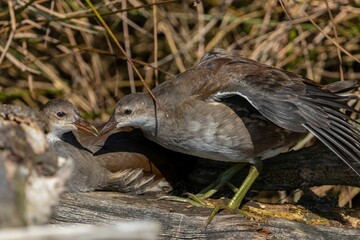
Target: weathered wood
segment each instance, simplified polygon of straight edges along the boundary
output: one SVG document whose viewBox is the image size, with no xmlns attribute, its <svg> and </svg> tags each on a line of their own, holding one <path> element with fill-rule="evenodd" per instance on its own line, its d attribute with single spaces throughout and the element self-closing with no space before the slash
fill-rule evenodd
<svg viewBox="0 0 360 240">
<path fill-rule="evenodd" d="M 66 224 L 48 225 L 9 229 L 0 230 L 0 240 L 45 240 L 49 239 L 56 240 L 71 240 L 75 239 L 80 240 L 114 240 L 112 239 L 121 240 L 157 240 L 157 234 L 159 230 L 159 226 L 155 223 L 142 221 L 140 222 L 119 222 L 103 225 L 96 225 L 98 226 L 83 224 Z"/>
<path fill-rule="evenodd" d="M 146 196 L 132 196 L 118 193 L 108 192 L 95 192 L 91 193 L 67 193 L 63 195 L 60 204 L 57 208 L 52 223 L 82 223 L 93 224 L 108 223 L 116 221 L 129 221 L 144 220 L 158 223 L 161 227 L 159 235 L 159 239 L 271 239 L 271 238 L 282 239 L 354 239 L 360 236 L 360 229 L 336 227 L 330 226 L 308 225 L 315 222 L 327 225 L 337 225 L 332 222 L 322 219 L 314 214 L 308 212 L 301 208 L 289 205 L 283 205 L 279 208 L 276 204 L 272 210 L 272 205 L 264 205 L 266 209 L 262 210 L 256 207 L 247 207 L 254 209 L 251 212 L 267 210 L 267 216 L 263 218 L 263 214 L 258 215 L 262 219 L 257 221 L 248 219 L 240 215 L 231 215 L 223 212 L 217 215 L 212 223 L 206 227 L 206 220 L 211 210 L 209 209 L 193 207 L 190 208 L 185 204 L 166 201 L 159 201 L 154 198 Z M 271 217 L 270 215 L 276 216 L 275 212 L 280 216 L 298 216 L 297 221 L 292 221 Z"/>
</svg>

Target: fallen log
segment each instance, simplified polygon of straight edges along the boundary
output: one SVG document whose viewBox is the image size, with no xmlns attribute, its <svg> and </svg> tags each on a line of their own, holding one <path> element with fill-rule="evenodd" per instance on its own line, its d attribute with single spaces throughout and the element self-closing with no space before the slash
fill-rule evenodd
<svg viewBox="0 0 360 240">
<path fill-rule="evenodd" d="M 268 239 L 272 238 L 283 239 L 354 239 L 360 236 L 360 229 L 341 226 L 338 222 L 325 219 L 294 205 L 281 205 L 261 204 L 261 206 L 246 206 L 247 210 L 260 217 L 255 220 L 249 219 L 241 215 L 231 215 L 224 212 L 218 214 L 210 225 L 206 226 L 206 220 L 210 213 L 210 209 L 194 207 L 188 207 L 187 204 L 156 200 L 156 198 L 148 196 L 133 196 L 111 192 L 93 192 L 91 193 L 67 193 L 63 195 L 60 204 L 56 209 L 52 222 L 57 224 L 70 223 L 101 224 L 108 224 L 115 221 L 146 221 L 157 223 L 160 227 L 158 239 Z M 354 213 L 359 215 L 359 211 Z"/>
</svg>

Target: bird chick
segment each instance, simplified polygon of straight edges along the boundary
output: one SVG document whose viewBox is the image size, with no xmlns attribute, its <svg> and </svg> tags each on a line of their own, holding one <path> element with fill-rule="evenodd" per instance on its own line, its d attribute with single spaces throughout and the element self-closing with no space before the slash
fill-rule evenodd
<svg viewBox="0 0 360 240">
<path fill-rule="evenodd" d="M 50 146 L 60 156 L 73 159 L 74 165 L 74 171 L 67 185 L 68 191 L 76 191 L 111 190 L 125 192 L 129 192 L 137 194 L 154 191 L 163 191 L 155 186 L 160 182 L 154 181 L 154 175 L 146 176 L 141 168 L 131 169 L 127 168 L 116 172 L 111 172 L 105 167 L 101 157 L 93 156 L 92 151 L 82 145 L 77 139 L 73 132 L 79 130 L 83 130 L 96 136 L 97 131 L 94 126 L 80 116 L 78 109 L 68 101 L 56 99 L 51 100 L 41 107 L 40 111 L 49 128 L 49 132 L 47 136 Z"/>
</svg>

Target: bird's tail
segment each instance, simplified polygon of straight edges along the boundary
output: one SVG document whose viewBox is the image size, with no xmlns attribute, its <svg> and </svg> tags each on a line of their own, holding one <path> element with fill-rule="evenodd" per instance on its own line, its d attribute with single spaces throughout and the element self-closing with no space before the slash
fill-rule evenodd
<svg viewBox="0 0 360 240">
<path fill-rule="evenodd" d="M 301 105 L 300 109 L 307 122 L 303 126 L 311 132 L 328 147 L 335 153 L 353 170 L 360 176 L 360 170 L 359 166 L 360 162 L 360 131 L 356 126 L 359 122 L 351 118 L 350 115 L 354 113 L 359 114 L 360 112 L 348 105 L 348 101 L 357 98 L 356 96 L 348 93 L 358 87 L 355 81 L 345 81 L 324 86 L 323 90 L 311 85 L 307 85 L 307 92 L 306 96 L 301 97 Z"/>
</svg>

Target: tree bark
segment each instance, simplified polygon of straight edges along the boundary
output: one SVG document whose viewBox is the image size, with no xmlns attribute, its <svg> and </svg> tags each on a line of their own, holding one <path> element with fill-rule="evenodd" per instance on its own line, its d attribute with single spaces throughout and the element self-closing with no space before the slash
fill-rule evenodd
<svg viewBox="0 0 360 240">
<path fill-rule="evenodd" d="M 132 196 L 124 194 L 109 192 L 94 192 L 90 193 L 65 193 L 55 213 L 52 223 L 68 223 L 107 224 L 117 221 L 134 221 L 139 220 L 157 223 L 160 227 L 158 239 L 273 239 L 346 239 L 356 239 L 360 234 L 360 230 L 348 227 L 344 228 L 337 222 L 329 221 L 303 209 L 292 205 L 280 205 L 261 204 L 261 207 L 255 206 L 247 206 L 246 209 L 258 216 L 257 220 L 252 220 L 240 215 L 233 215 L 223 212 L 216 216 L 211 224 L 206 227 L 206 221 L 211 211 L 210 209 L 194 207 L 189 208 L 186 204 L 160 200 L 147 196 Z M 290 220 L 280 219 L 280 216 Z M 311 225 L 315 223 L 323 225 Z"/>
</svg>

